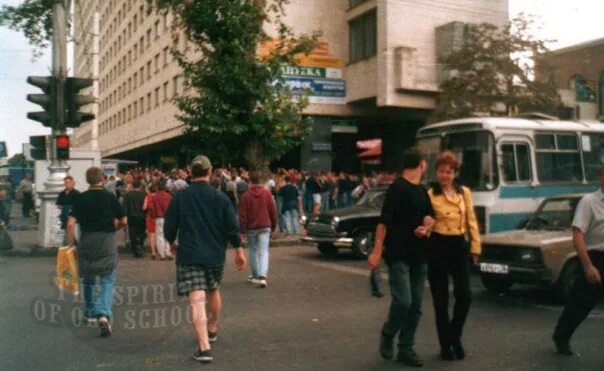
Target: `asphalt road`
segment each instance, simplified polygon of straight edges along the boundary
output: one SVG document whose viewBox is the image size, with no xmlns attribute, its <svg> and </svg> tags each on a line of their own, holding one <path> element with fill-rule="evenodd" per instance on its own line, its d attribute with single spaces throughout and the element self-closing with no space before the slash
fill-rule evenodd
<svg viewBox="0 0 604 371">
<path fill-rule="evenodd" d="M 116 297 L 114 333 L 110 338 L 98 338 L 98 329 L 82 326 L 79 321 L 81 304 L 67 295 L 61 296 L 53 284 L 55 262 L 53 258 L 0 257 L 0 370 L 7 370 L 197 370 L 201 368 L 225 370 L 400 370 L 401 364 L 383 361 L 377 351 L 379 332 L 389 304 L 388 297 L 377 299 L 370 296 L 365 263 L 344 255 L 332 260 L 323 259 L 312 246 L 272 248 L 268 289 L 254 288 L 246 283 L 247 273 L 234 271 L 230 255 L 222 288 L 224 308 L 219 330 L 219 340 L 213 351 L 215 362 L 204 367 L 191 358 L 196 346 L 194 332 L 186 317 L 186 303 L 172 294 L 174 271 L 173 263 L 135 259 L 124 254 L 118 270 L 118 293 Z M 423 316 L 417 335 L 416 351 L 426 360 L 424 370 L 604 370 L 604 308 L 602 302 L 576 333 L 573 346 L 580 355 L 573 357 L 556 356 L 550 339 L 553 328 L 561 309 L 547 290 L 525 287 L 515 288 L 508 294 L 501 296 L 489 293 L 483 289 L 477 277 L 472 278 L 474 301 L 465 331 L 465 343 L 468 356 L 464 361 L 446 362 L 439 359 L 431 298 L 427 287 L 424 296 Z"/>
</svg>

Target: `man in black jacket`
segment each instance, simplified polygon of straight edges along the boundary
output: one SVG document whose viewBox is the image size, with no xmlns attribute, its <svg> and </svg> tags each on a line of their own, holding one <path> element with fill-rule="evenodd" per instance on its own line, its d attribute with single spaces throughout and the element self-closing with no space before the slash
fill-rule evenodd
<svg viewBox="0 0 604 371">
<path fill-rule="evenodd" d="M 236 212 L 232 204 L 226 195 L 212 187 L 209 183 L 212 173 L 212 165 L 207 157 L 200 155 L 194 158 L 191 166 L 193 179 L 190 187 L 176 193 L 169 206 L 165 216 L 164 235 L 166 239 L 174 248 L 177 234 L 179 238 L 176 257 L 177 271 L 177 283 L 178 295 L 188 295 L 191 316 L 198 340 L 198 349 L 193 356 L 196 360 L 207 363 L 213 360 L 210 350 L 210 342 L 217 341 L 217 323 L 221 306 L 221 298 L 219 288 L 223 275 L 227 243 L 235 247 L 235 267 L 240 271 L 246 267 L 246 261 L 243 252 Z M 206 318 L 206 301 L 209 313 Z"/>
<path fill-rule="evenodd" d="M 144 254 L 144 244 L 146 227 L 145 222 L 145 213 L 143 209 L 143 206 L 146 194 L 142 189 L 142 181 L 137 177 L 132 184 L 133 188 L 134 189 L 125 194 L 123 204 L 127 218 L 130 243 L 133 253 L 135 257 L 142 257 Z"/>
</svg>

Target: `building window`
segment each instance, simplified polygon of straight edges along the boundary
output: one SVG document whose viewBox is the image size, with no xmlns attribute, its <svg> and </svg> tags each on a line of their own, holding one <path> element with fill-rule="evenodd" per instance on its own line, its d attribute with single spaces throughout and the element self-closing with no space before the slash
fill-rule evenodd
<svg viewBox="0 0 604 371">
<path fill-rule="evenodd" d="M 155 103 L 155 107 L 159 106 L 159 90 L 160 88 L 158 87 L 156 88 L 155 89 L 154 93 Z"/>
<path fill-rule="evenodd" d="M 173 91 L 172 96 L 175 97 L 178 95 L 179 91 L 178 88 L 179 90 L 178 84 L 179 80 L 179 76 L 178 75 L 173 77 Z"/>
<path fill-rule="evenodd" d="M 159 61 L 160 55 L 159 53 L 155 55 L 154 60 L 155 73 L 158 73 L 159 71 Z"/>
<path fill-rule="evenodd" d="M 135 100 L 133 103 L 133 118 L 136 118 L 138 113 L 138 101 Z"/>
<path fill-rule="evenodd" d="M 140 52 L 141 56 L 144 51 L 144 36 L 141 36 L 139 40 Z"/>
<path fill-rule="evenodd" d="M 146 33 L 147 43 L 146 47 L 149 48 L 151 44 L 150 45 L 151 37 L 151 29 L 149 28 Z"/>
<path fill-rule="evenodd" d="M 133 17 L 133 32 L 136 32 L 137 31 L 138 17 L 136 13 Z"/>
<path fill-rule="evenodd" d="M 148 61 L 147 64 L 147 79 L 148 81 L 151 77 L 151 61 Z"/>
<path fill-rule="evenodd" d="M 375 10 L 372 10 L 349 22 L 349 63 L 353 63 L 370 58 L 376 55 L 377 51 L 377 14 Z"/>
<path fill-rule="evenodd" d="M 154 38 L 157 40 L 159 37 L 159 20 L 157 20 L 154 24 Z"/>
<path fill-rule="evenodd" d="M 139 71 L 140 81 L 140 86 L 142 86 L 143 85 L 145 80 L 144 79 L 144 67 L 141 67 Z"/>
<path fill-rule="evenodd" d="M 165 81 L 163 85 L 163 102 L 167 102 L 168 100 L 168 81 Z"/>
<path fill-rule="evenodd" d="M 166 46 L 163 50 L 163 65 L 165 68 L 168 64 L 169 48 L 167 47 Z"/>
<path fill-rule="evenodd" d="M 137 88 L 138 80 L 138 74 L 136 71 L 133 76 L 133 88 L 135 89 Z"/>
<path fill-rule="evenodd" d="M 151 109 L 151 93 L 148 93 L 147 96 L 147 111 L 150 111 Z"/>
</svg>

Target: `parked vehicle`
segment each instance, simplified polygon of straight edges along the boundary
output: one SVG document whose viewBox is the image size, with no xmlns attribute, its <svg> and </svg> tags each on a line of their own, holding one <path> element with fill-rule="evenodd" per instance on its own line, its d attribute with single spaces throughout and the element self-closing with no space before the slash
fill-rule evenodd
<svg viewBox="0 0 604 371">
<path fill-rule="evenodd" d="M 522 229 L 483 235 L 482 240 L 482 254 L 480 258 L 479 265 L 481 279 L 485 287 L 491 291 L 500 292 L 507 290 L 515 283 L 530 284 L 555 287 L 559 296 L 563 301 L 567 298 L 574 281 L 574 271 L 581 268 L 573 248 L 571 227 L 574 214 L 577 205 L 584 194 L 571 194 L 548 197 L 540 205 L 536 211 L 524 224 Z"/>
<path fill-rule="evenodd" d="M 307 235 L 301 237 L 301 241 L 316 243 L 320 252 L 326 256 L 335 256 L 340 248 L 352 249 L 355 255 L 360 258 L 366 258 L 371 252 L 373 248 L 373 238 L 379 219 L 387 188 L 386 186 L 381 186 L 366 192 L 355 206 L 323 212 L 316 216 L 310 218 L 305 224 Z"/>
<path fill-rule="evenodd" d="M 547 196 L 562 194 L 593 192 L 599 188 L 598 171 L 604 163 L 604 125 L 598 122 L 584 122 L 562 121 L 534 115 L 529 118 L 504 118 L 482 117 L 443 122 L 422 127 L 418 130 L 417 143 L 427 155 L 429 162 L 427 181 L 432 183 L 435 179 L 434 160 L 443 149 L 453 151 L 461 160 L 463 164 L 459 174 L 459 182 L 472 190 L 476 214 L 482 234 L 516 229 L 521 221 L 527 219 Z"/>
</svg>

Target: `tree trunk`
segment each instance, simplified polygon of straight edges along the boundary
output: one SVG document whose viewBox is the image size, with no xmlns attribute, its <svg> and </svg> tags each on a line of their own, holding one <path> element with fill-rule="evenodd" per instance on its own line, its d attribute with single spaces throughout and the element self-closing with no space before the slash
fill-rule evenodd
<svg viewBox="0 0 604 371">
<path fill-rule="evenodd" d="M 264 170 L 268 169 L 269 161 L 266 156 L 263 152 L 262 144 L 258 140 L 254 139 L 250 139 L 248 145 L 246 146 L 244 155 L 250 169 L 251 170 Z"/>
</svg>

